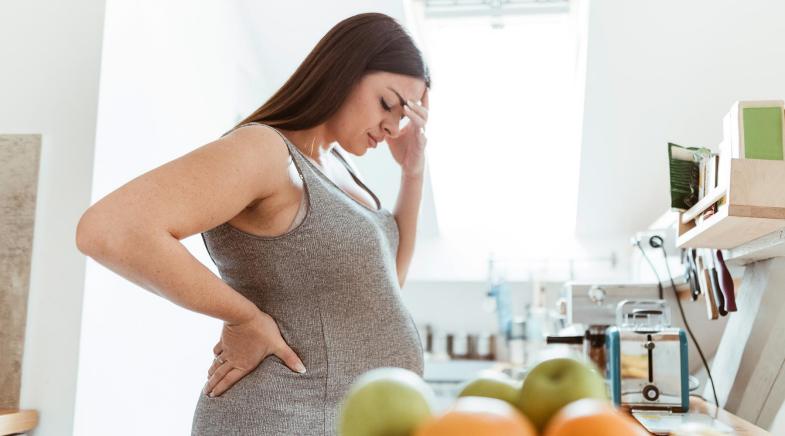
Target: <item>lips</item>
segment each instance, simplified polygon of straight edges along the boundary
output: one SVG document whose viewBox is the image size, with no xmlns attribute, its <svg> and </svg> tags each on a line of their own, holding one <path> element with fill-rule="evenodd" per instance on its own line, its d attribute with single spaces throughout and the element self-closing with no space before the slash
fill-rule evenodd
<svg viewBox="0 0 785 436">
<path fill-rule="evenodd" d="M 379 141 L 375 138 L 369 133 L 368 132 L 369 142 L 369 147 L 374 148 L 377 146 Z"/>
</svg>

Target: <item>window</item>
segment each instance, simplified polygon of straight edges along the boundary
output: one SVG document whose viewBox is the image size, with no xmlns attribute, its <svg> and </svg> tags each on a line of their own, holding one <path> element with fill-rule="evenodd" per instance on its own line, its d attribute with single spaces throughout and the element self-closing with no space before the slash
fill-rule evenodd
<svg viewBox="0 0 785 436">
<path fill-rule="evenodd" d="M 502 27 L 492 26 L 490 17 L 424 18 L 418 28 L 432 73 L 431 114 L 428 129 L 429 166 L 440 233 L 446 239 L 491 244 L 493 248 L 512 246 L 532 252 L 559 241 L 573 241 L 575 222 L 579 156 L 579 123 L 576 50 L 577 44 L 571 15 L 567 13 L 504 15 Z"/>
</svg>

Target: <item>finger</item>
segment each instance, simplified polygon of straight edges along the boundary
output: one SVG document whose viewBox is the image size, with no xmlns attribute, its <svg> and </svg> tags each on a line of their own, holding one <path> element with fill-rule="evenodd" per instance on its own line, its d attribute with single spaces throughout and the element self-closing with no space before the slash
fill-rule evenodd
<svg viewBox="0 0 785 436">
<path fill-rule="evenodd" d="M 415 103 L 410 100 L 406 102 L 408 104 L 404 106 L 404 108 L 408 108 L 412 110 L 422 118 L 427 121 L 428 115 L 428 110 L 427 108 Z"/>
<path fill-rule="evenodd" d="M 219 355 L 222 351 L 222 342 L 220 341 L 214 346 L 213 351 L 214 355 Z"/>
<path fill-rule="evenodd" d="M 217 358 L 213 359 L 213 360 L 212 364 L 208 370 L 208 379 L 210 378 L 217 368 L 221 366 L 222 364 L 223 363 L 219 362 Z"/>
<path fill-rule="evenodd" d="M 424 127 L 426 120 L 412 109 L 411 109 L 408 105 L 404 107 L 404 111 L 405 110 L 407 115 L 412 122 L 414 122 L 417 127 Z"/>
<path fill-rule="evenodd" d="M 213 350 L 215 354 L 211 367 L 208 370 L 208 378 L 210 377 L 217 367 L 221 365 L 224 359 L 221 358 L 223 351 L 220 342 L 214 348 Z"/>
<path fill-rule="evenodd" d="M 219 396 L 227 390 L 246 375 L 247 375 L 247 372 L 239 369 L 240 368 L 232 368 L 230 372 L 228 372 L 212 390 L 212 396 L 215 397 Z"/>
<path fill-rule="evenodd" d="M 305 373 L 306 369 L 302 362 L 295 352 L 287 345 L 284 343 L 279 350 L 273 353 L 278 357 L 291 369 L 296 372 L 301 373 Z"/>
<path fill-rule="evenodd" d="M 213 391 L 216 385 L 234 368 L 227 362 L 223 363 L 213 373 L 210 377 L 204 389 L 204 393 L 208 394 Z"/>
</svg>

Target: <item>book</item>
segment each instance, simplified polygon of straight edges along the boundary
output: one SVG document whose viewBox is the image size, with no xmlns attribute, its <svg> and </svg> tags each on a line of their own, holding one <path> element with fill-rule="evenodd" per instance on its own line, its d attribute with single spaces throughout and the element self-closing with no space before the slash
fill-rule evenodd
<svg viewBox="0 0 785 436">
<path fill-rule="evenodd" d="M 707 191 L 707 159 L 701 158 L 699 162 L 698 187 L 698 202 L 706 195 Z"/>
<path fill-rule="evenodd" d="M 709 194 L 718 187 L 719 157 L 717 154 L 712 154 L 703 160 L 705 161 L 706 174 L 704 182 L 705 193 L 704 196 Z M 718 207 L 716 202 L 708 208 L 701 215 L 704 220 L 716 213 Z"/>
<path fill-rule="evenodd" d="M 729 111 L 723 119 L 723 126 L 724 140 L 728 141 L 732 158 L 779 160 L 785 160 L 785 102 L 781 100 L 755 100 L 753 101 L 737 101 L 733 103 Z"/>
<path fill-rule="evenodd" d="M 687 210 L 699 201 L 699 181 L 700 169 L 699 164 L 703 157 L 711 153 L 709 149 L 701 147 L 686 147 L 673 143 L 668 143 L 669 168 L 671 200 L 671 208 L 677 210 Z"/>
</svg>

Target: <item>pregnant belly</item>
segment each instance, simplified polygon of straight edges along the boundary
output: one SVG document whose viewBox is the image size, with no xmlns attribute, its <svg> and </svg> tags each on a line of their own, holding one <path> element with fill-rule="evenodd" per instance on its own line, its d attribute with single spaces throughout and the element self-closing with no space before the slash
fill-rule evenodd
<svg viewBox="0 0 785 436">
<path fill-rule="evenodd" d="M 394 289 L 377 285 L 360 294 L 356 286 L 344 290 L 327 293 L 306 303 L 282 302 L 267 304 L 260 308 L 271 315 L 276 321 L 283 337 L 292 349 L 298 354 L 309 372 L 311 366 L 328 367 L 327 376 L 346 384 L 347 378 L 355 377 L 370 369 L 385 366 L 401 367 L 422 375 L 424 367 L 422 341 L 412 317 Z"/>
<path fill-rule="evenodd" d="M 279 324 L 283 337 L 304 362 L 307 372 L 302 375 L 291 370 L 276 356 L 269 356 L 256 368 L 219 397 L 212 398 L 200 393 L 193 421 L 192 435 L 217 435 L 228 430 L 236 430 L 241 434 L 257 435 L 304 434 L 336 434 L 341 401 L 355 379 L 370 369 L 389 366 L 405 368 L 422 375 L 423 368 L 422 349 L 413 321 L 407 312 L 400 312 L 394 317 L 390 313 L 372 320 L 361 317 L 363 324 L 357 325 L 358 317 L 327 318 L 317 310 L 308 323 L 301 319 L 297 327 L 290 325 L 291 319 L 282 318 Z"/>
</svg>

